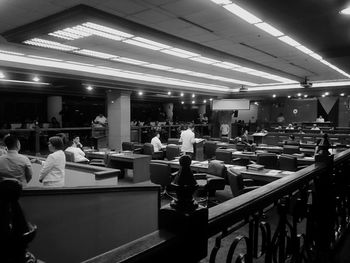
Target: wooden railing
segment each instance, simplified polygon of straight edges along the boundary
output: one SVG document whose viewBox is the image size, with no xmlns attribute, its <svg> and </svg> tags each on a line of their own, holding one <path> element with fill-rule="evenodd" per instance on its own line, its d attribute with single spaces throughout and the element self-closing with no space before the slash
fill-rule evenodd
<svg viewBox="0 0 350 263">
<path fill-rule="evenodd" d="M 133 242 L 90 260 L 87 262 L 197 262 L 207 256 L 206 262 L 265 262 L 269 263 L 280 262 L 331 262 L 337 245 L 342 238 L 349 225 L 349 180 L 347 176 L 350 166 L 350 149 L 333 156 L 321 156 L 317 158 L 317 163 L 295 173 L 213 207 L 208 210 L 207 223 L 196 219 L 176 227 L 179 218 L 184 212 L 178 211 L 174 215 L 175 219 L 170 223 L 162 221 L 166 218 L 160 217 L 160 230 Z M 207 243 L 208 239 L 214 240 L 213 244 L 207 251 Z M 170 207 L 163 207 L 160 214 L 165 211 Z M 187 215 L 196 217 L 196 211 Z M 205 244 L 201 246 L 202 238 Z M 201 230 L 197 229 L 200 224 Z M 270 217 L 271 213 L 276 215 Z"/>
</svg>

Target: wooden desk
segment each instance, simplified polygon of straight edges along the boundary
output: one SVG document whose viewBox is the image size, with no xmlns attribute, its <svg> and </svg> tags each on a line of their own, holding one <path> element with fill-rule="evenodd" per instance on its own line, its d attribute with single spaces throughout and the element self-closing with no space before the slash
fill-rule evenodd
<svg viewBox="0 0 350 263">
<path fill-rule="evenodd" d="M 268 183 L 274 181 L 283 177 L 294 173 L 294 172 L 278 170 L 268 169 L 256 170 L 258 171 L 248 169 L 244 166 L 235 165 L 231 165 L 225 164 L 226 168 L 229 168 L 241 173 L 243 178 L 246 179 L 251 179 Z M 204 161 L 200 162 L 196 161 L 192 161 L 191 168 L 195 173 L 206 173 L 208 168 L 208 161 Z M 166 162 L 173 168 L 179 169 L 180 167 L 179 162 L 178 160 L 175 160 L 171 161 L 163 161 Z"/>
<path fill-rule="evenodd" d="M 152 157 L 148 155 L 136 154 L 135 154 L 134 154 L 112 153 L 114 154 L 109 154 L 108 158 L 107 167 L 115 168 L 120 169 L 127 169 L 132 168 L 133 170 L 133 182 L 136 183 L 145 181 L 150 180 L 150 176 L 149 165 L 150 162 Z"/>
<path fill-rule="evenodd" d="M 277 146 L 266 145 L 264 146 L 257 146 L 257 148 L 255 149 L 260 150 L 264 150 L 268 152 L 277 153 L 279 154 L 283 152 L 283 147 Z"/>
</svg>

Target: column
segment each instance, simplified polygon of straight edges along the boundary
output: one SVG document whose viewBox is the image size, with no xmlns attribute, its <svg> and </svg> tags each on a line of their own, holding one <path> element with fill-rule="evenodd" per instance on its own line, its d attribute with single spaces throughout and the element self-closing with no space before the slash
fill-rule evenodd
<svg viewBox="0 0 350 263">
<path fill-rule="evenodd" d="M 55 117 L 57 120 L 61 125 L 62 127 L 62 119 L 60 113 L 62 109 L 62 97 L 60 96 L 48 96 L 47 99 L 47 121 L 50 122 L 52 117 Z"/>
<path fill-rule="evenodd" d="M 108 131 L 108 145 L 110 149 L 114 149 L 118 151 L 122 150 L 121 146 L 123 141 L 130 142 L 130 111 L 131 113 L 130 96 L 131 92 L 126 91 L 112 90 L 108 90 L 107 93 L 107 105 Z"/>
<path fill-rule="evenodd" d="M 170 120 L 168 121 L 172 121 L 173 119 L 173 103 L 165 103 L 164 105 L 163 103 L 163 108 L 166 114 L 166 118 Z"/>
</svg>

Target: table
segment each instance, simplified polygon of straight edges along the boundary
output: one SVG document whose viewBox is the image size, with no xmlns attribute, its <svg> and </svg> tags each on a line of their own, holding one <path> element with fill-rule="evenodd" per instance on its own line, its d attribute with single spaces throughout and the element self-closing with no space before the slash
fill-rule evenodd
<svg viewBox="0 0 350 263">
<path fill-rule="evenodd" d="M 259 132 L 257 133 L 252 134 L 252 135 L 254 139 L 254 141 L 257 145 L 262 143 L 263 137 L 264 137 L 268 134 L 263 132 Z"/>
<path fill-rule="evenodd" d="M 225 164 L 225 168 L 229 168 L 241 173 L 243 178 L 246 179 L 251 179 L 268 183 L 274 181 L 283 177 L 294 173 L 294 172 L 279 170 L 269 169 L 255 170 L 247 169 L 246 166 L 234 165 Z M 208 161 L 201 161 L 203 162 L 196 161 L 192 161 L 191 168 L 195 173 L 206 173 L 208 168 Z M 178 160 L 175 160 L 171 161 L 163 161 L 169 164 L 171 168 L 174 168 L 179 169 L 180 167 L 179 162 Z"/>
<path fill-rule="evenodd" d="M 150 180 L 150 177 L 149 164 L 152 158 L 150 155 L 146 155 L 129 153 L 113 153 L 108 155 L 107 167 L 121 169 L 123 174 L 124 169 L 133 169 L 133 182 L 136 183 L 145 181 Z"/>
</svg>

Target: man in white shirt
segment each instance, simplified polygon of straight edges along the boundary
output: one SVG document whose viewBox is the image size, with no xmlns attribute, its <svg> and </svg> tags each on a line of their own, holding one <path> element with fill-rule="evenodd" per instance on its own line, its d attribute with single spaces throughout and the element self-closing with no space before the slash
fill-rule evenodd
<svg viewBox="0 0 350 263">
<path fill-rule="evenodd" d="M 154 152 L 157 152 L 162 150 L 162 146 L 163 147 L 161 142 L 159 138 L 160 138 L 160 136 L 159 132 L 156 132 L 154 137 L 152 138 L 151 143 L 152 144 L 154 148 Z"/>
<path fill-rule="evenodd" d="M 100 114 L 95 118 L 94 123 L 96 124 L 104 126 L 107 124 L 107 118 L 102 114 Z"/>
<path fill-rule="evenodd" d="M 4 142 L 8 150 L 6 154 L 0 156 L 0 181 L 6 179 L 14 179 L 19 181 L 23 185 L 25 185 L 31 180 L 33 172 L 32 171 L 32 166 L 30 161 L 27 157 L 23 155 L 18 153 L 21 146 L 19 141 L 16 136 L 12 135 L 8 135 L 4 137 Z"/>
<path fill-rule="evenodd" d="M 316 122 L 325 122 L 324 118 L 323 118 L 321 114 L 316 120 Z"/>
<path fill-rule="evenodd" d="M 81 163 L 88 163 L 89 161 L 90 160 L 85 157 L 85 153 L 76 145 L 74 141 L 70 143 L 70 146 L 65 149 L 65 151 L 70 152 L 74 154 L 74 162 Z"/>
<path fill-rule="evenodd" d="M 195 142 L 195 136 L 193 132 L 193 123 L 189 124 L 187 130 L 186 130 L 182 132 L 180 137 L 179 142 L 182 142 L 181 150 L 184 154 L 188 155 L 192 158 L 193 157 L 194 149 L 193 145 Z"/>
</svg>

